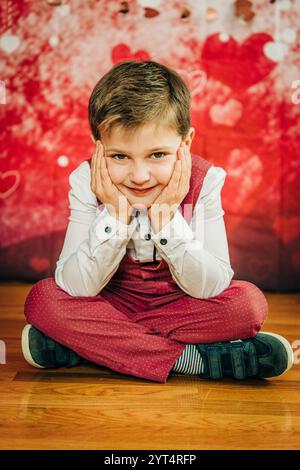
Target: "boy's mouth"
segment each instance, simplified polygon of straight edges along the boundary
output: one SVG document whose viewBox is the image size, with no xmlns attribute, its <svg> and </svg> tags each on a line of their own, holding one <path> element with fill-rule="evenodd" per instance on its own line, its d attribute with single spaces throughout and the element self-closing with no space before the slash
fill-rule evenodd
<svg viewBox="0 0 300 470">
<path fill-rule="evenodd" d="M 139 189 L 127 187 L 130 191 L 137 195 L 142 195 L 147 193 L 154 189 L 157 186 L 153 186 L 153 187 L 143 189 Z"/>
</svg>

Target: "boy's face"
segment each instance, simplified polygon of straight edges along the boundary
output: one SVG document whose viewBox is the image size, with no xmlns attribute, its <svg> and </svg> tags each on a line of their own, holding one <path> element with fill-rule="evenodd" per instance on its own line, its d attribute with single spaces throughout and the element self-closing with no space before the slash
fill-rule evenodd
<svg viewBox="0 0 300 470">
<path fill-rule="evenodd" d="M 142 207 L 149 208 L 160 193 L 168 183 L 172 175 L 177 157 L 177 151 L 180 145 L 182 139 L 172 130 L 165 126 L 155 126 L 155 124 L 148 124 L 137 129 L 134 134 L 128 134 L 119 126 L 113 128 L 110 135 L 101 135 L 101 141 L 104 147 L 104 154 L 111 180 L 117 187 L 127 198 L 130 204 L 134 207 Z M 190 128 L 190 133 L 185 143 L 190 146 L 194 129 Z M 140 189 L 149 188 L 153 188 L 148 191 L 143 193 L 137 193 L 132 190 L 134 188 Z"/>
</svg>

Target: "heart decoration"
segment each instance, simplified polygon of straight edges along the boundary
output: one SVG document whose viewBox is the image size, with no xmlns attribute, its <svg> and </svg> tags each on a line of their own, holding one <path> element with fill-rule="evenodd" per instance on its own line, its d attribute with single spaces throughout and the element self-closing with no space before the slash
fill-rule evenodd
<svg viewBox="0 0 300 470">
<path fill-rule="evenodd" d="M 111 53 L 112 61 L 115 64 L 125 60 L 130 60 L 143 61 L 150 60 L 150 56 L 147 52 L 143 50 L 139 50 L 134 53 L 130 51 L 132 50 L 126 45 L 127 44 L 121 43 L 114 47 L 113 48 Z"/>
<path fill-rule="evenodd" d="M 188 71 L 183 69 L 175 69 L 184 80 L 189 88 L 192 97 L 193 97 L 203 92 L 207 82 L 207 76 L 205 71 L 201 70 Z"/>
<path fill-rule="evenodd" d="M 0 197 L 1 199 L 5 199 L 15 192 L 20 182 L 20 175 L 18 171 L 14 170 L 10 170 L 5 172 L 0 172 L 0 180 L 1 184 L 0 193 Z M 6 180 L 8 178 L 12 176 L 13 178 Z"/>
<path fill-rule="evenodd" d="M 144 10 L 144 16 L 147 18 L 152 18 L 158 16 L 160 14 L 158 10 L 154 9 L 155 8 L 146 7 Z"/>
<path fill-rule="evenodd" d="M 288 51 L 288 48 L 286 44 L 273 42 L 267 42 L 264 46 L 264 52 L 266 56 L 270 59 L 275 62 L 279 62 L 283 60 L 286 55 Z"/>
<path fill-rule="evenodd" d="M 237 17 L 241 17 L 244 21 L 248 22 L 252 20 L 254 18 L 255 14 L 252 10 L 252 2 L 248 0 L 236 0 L 235 5 L 235 13 Z"/>
<path fill-rule="evenodd" d="M 214 123 L 224 125 L 230 127 L 235 125 L 242 115 L 243 107 L 242 103 L 235 99 L 231 99 L 222 105 L 220 104 L 216 104 L 211 107 L 209 112 L 211 119 Z"/>
<path fill-rule="evenodd" d="M 209 7 L 208 6 L 207 11 L 206 17 L 207 21 L 213 21 L 217 19 L 218 17 L 218 12 L 215 8 Z"/>
<path fill-rule="evenodd" d="M 221 41 L 220 34 L 216 33 L 208 37 L 204 44 L 201 55 L 201 63 L 206 71 L 208 76 L 220 81 L 234 90 L 238 91 L 242 91 L 247 89 L 251 86 L 265 79 L 278 64 L 265 55 L 264 48 L 265 44 L 269 42 L 273 42 L 273 38 L 268 33 L 256 33 L 251 35 L 241 45 L 230 35 L 227 41 Z"/>
</svg>

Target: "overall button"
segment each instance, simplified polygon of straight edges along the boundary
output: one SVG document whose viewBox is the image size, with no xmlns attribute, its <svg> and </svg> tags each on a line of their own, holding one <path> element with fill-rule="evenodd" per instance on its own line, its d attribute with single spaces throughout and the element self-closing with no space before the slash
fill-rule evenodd
<svg viewBox="0 0 300 470">
<path fill-rule="evenodd" d="M 112 229 L 111 228 L 110 226 L 106 226 L 105 228 L 105 232 L 108 233 L 110 233 Z"/>
<path fill-rule="evenodd" d="M 146 240 L 150 240 L 151 238 L 151 234 L 149 233 L 145 235 L 144 238 Z"/>
<path fill-rule="evenodd" d="M 166 245 L 167 243 L 167 239 L 164 239 L 164 238 L 160 240 L 160 242 L 162 245 Z"/>
</svg>

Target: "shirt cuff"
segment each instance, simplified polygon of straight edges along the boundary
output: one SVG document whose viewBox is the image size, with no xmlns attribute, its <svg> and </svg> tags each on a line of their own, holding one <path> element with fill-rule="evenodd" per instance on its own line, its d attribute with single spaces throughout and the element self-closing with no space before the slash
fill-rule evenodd
<svg viewBox="0 0 300 470">
<path fill-rule="evenodd" d="M 96 217 L 91 225 L 90 230 L 90 234 L 92 246 L 98 246 L 108 240 L 115 240 L 120 243 L 120 241 L 126 243 L 131 239 L 132 235 L 136 228 L 137 224 L 137 219 L 133 217 L 129 225 L 123 223 L 110 214 L 106 206 L 102 205 L 96 209 Z"/>
<path fill-rule="evenodd" d="M 151 239 L 164 251 L 173 250 L 176 245 L 183 243 L 188 242 L 194 239 L 194 234 L 192 230 L 182 215 L 179 210 L 177 210 L 172 220 L 165 225 L 160 232 L 155 233 L 151 227 Z"/>
</svg>

